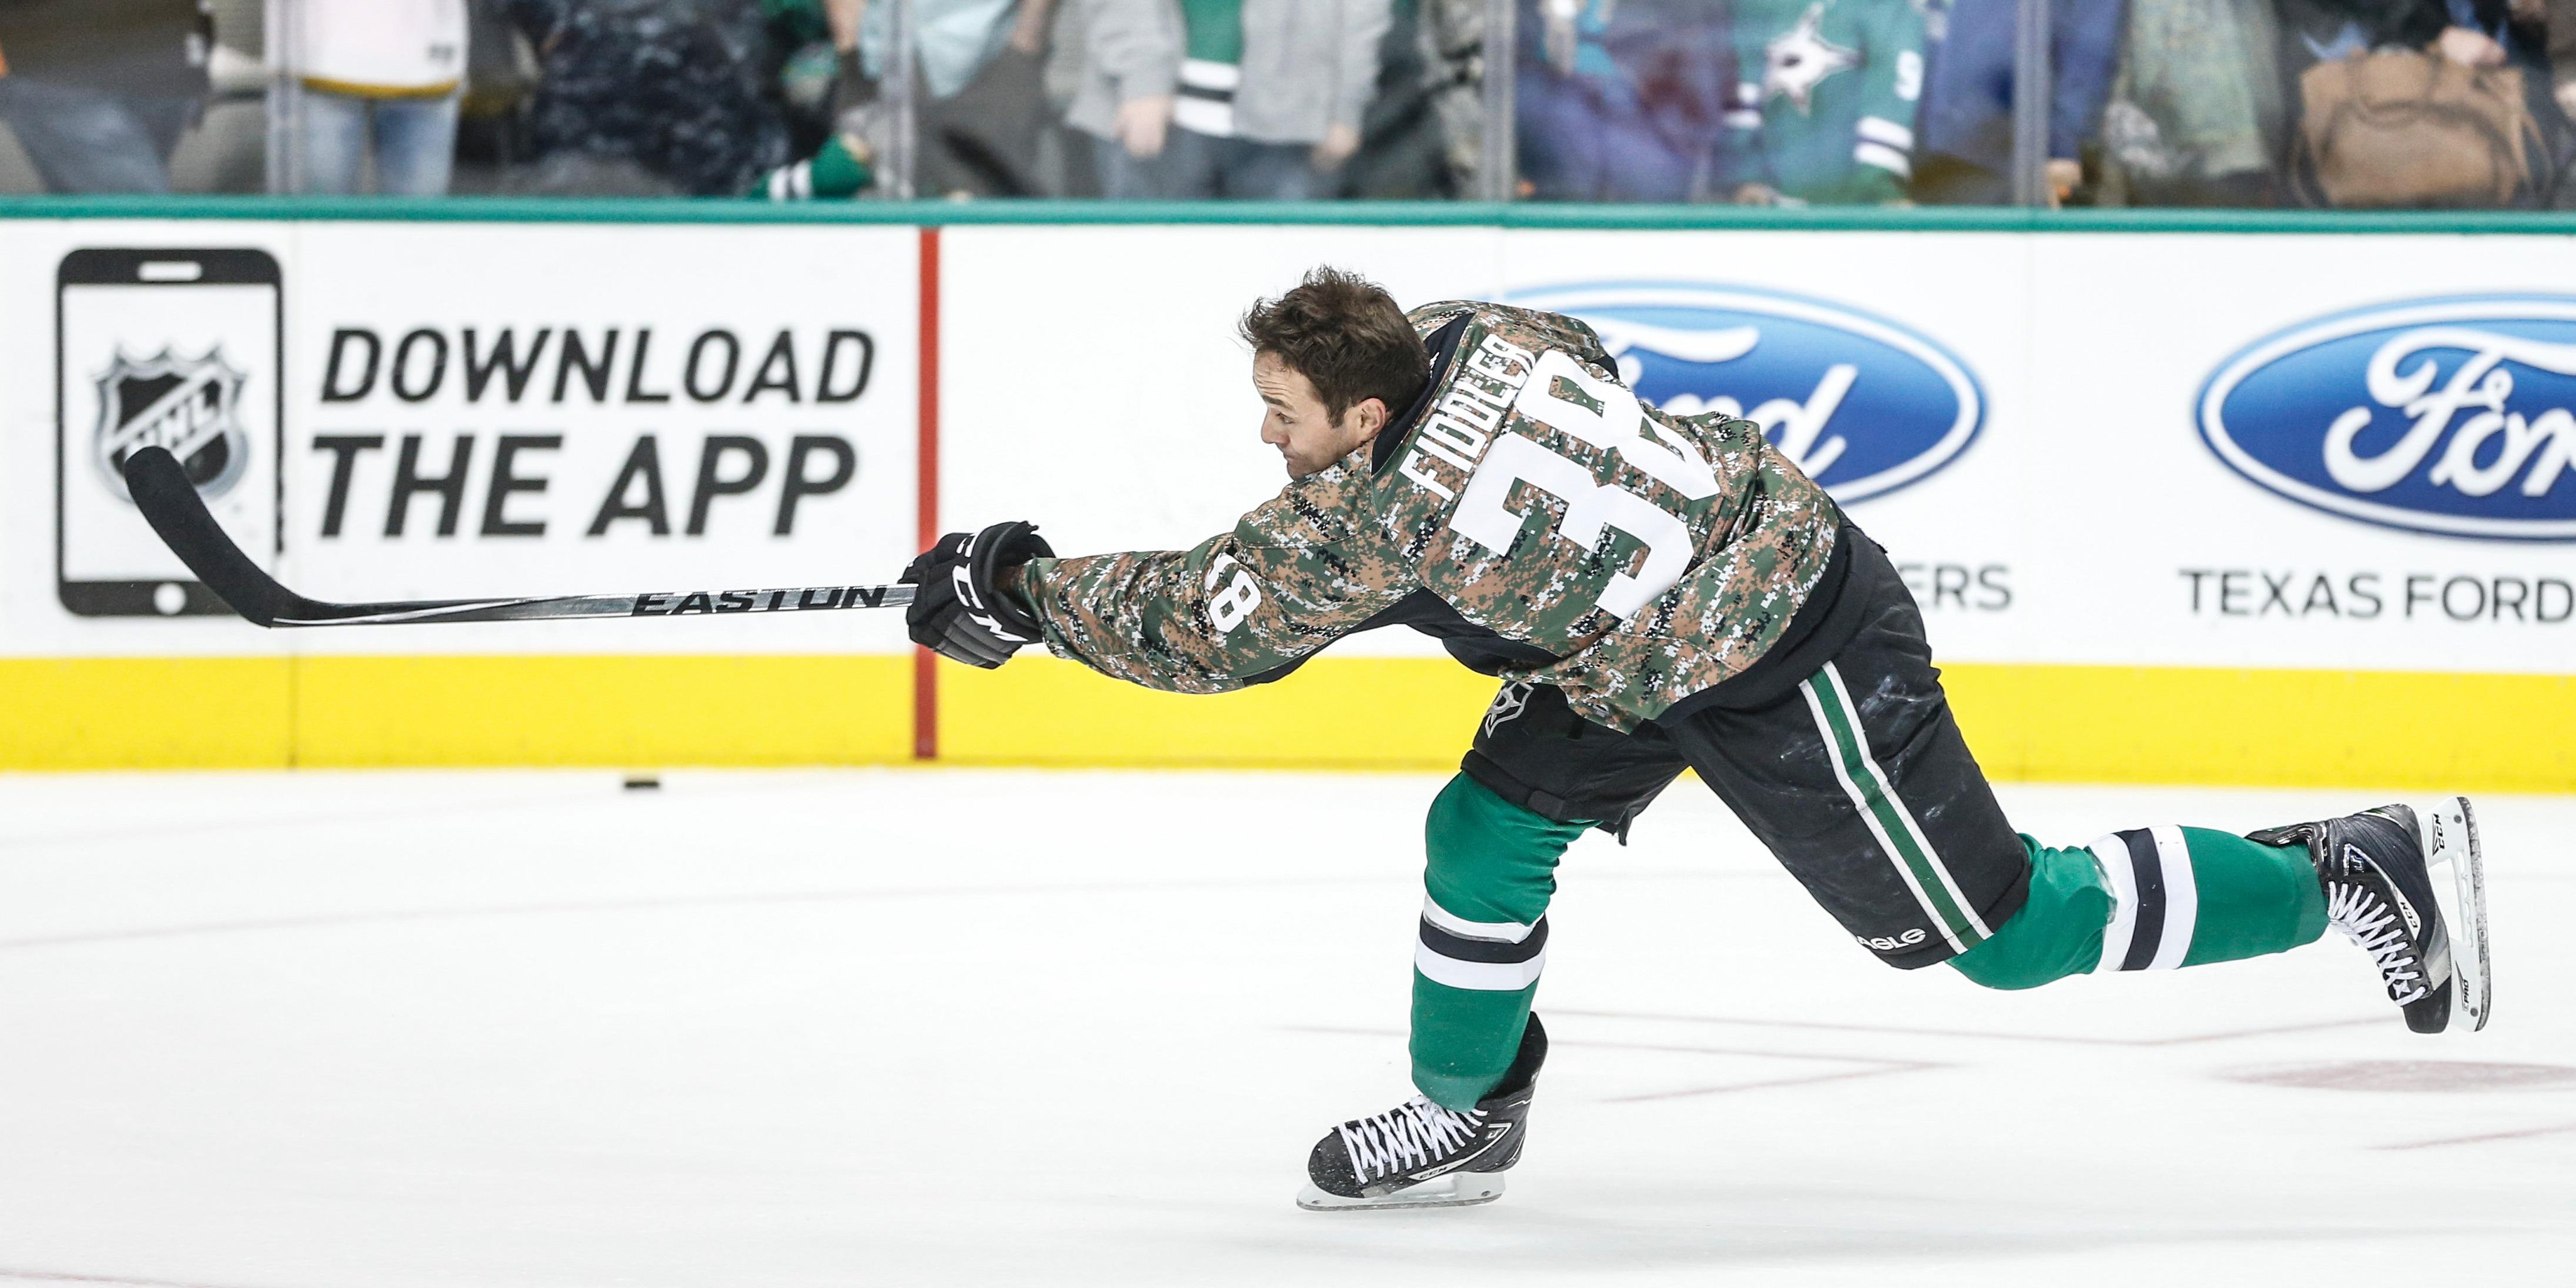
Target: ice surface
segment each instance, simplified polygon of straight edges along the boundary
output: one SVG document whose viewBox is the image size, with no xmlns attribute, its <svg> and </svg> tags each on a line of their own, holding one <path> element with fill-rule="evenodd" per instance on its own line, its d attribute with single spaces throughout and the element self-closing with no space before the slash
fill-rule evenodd
<svg viewBox="0 0 2576 1288">
<path fill-rule="evenodd" d="M 0 778 L 0 1283 L 144 1283 L 231 1288 L 375 1288 L 380 1285 L 1225 1284 L 2563 1284 L 2576 1260 L 2576 954 L 2564 901 L 2576 893 L 2576 799 L 2481 797 L 2496 926 L 2497 1018 L 2487 1033 L 2426 1039 L 2405 1032 L 2362 956 L 2339 940 L 2258 962 L 1991 994 L 1944 970 L 1889 972 L 1849 943 L 1707 795 L 1685 782 L 1641 822 L 1629 849 L 1589 836 L 1566 859 L 1541 1003 L 1556 1039 L 1525 1158 L 1498 1204 L 1443 1212 L 1310 1215 L 1292 1205 L 1307 1148 L 1328 1124 L 1399 1100 L 1422 811 L 1438 780 L 1401 776 L 886 771 L 668 774 L 660 792 L 623 792 L 610 772 L 81 776 Z M 2377 803 L 2377 794 L 2004 788 L 2018 825 L 2061 844 L 2158 821 L 2247 829 Z"/>
</svg>

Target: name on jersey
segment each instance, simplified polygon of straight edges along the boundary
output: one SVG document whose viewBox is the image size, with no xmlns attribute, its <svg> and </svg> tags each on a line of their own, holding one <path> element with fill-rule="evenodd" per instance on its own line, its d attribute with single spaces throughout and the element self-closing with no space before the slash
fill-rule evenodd
<svg viewBox="0 0 2576 1288">
<path fill-rule="evenodd" d="M 1422 425 L 1398 472 L 1444 501 L 1455 501 L 1456 490 L 1440 479 L 1434 468 L 1442 463 L 1458 471 L 1461 481 L 1473 473 L 1536 366 L 1535 354 L 1494 335 L 1487 335 L 1462 363 L 1459 376 Z"/>
</svg>

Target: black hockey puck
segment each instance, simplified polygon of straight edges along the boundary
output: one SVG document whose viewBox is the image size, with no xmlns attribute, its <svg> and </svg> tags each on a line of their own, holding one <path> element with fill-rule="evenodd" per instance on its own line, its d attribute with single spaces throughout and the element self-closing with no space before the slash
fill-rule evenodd
<svg viewBox="0 0 2576 1288">
<path fill-rule="evenodd" d="M 659 777 L 655 775 L 629 774 L 623 780 L 623 789 L 629 791 L 648 791 L 657 790 L 662 786 Z"/>
</svg>

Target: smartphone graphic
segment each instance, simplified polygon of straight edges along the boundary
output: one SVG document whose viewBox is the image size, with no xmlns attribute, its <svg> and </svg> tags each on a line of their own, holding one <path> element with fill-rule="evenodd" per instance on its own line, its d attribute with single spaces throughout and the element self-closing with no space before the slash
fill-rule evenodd
<svg viewBox="0 0 2576 1288">
<path fill-rule="evenodd" d="M 282 311 L 279 267 L 270 254 L 258 249 L 77 249 L 64 257 L 57 274 L 57 593 L 66 610 L 85 616 L 220 615 L 228 611 L 159 540 L 127 495 L 120 468 L 128 453 L 148 444 L 166 447 L 182 461 L 214 515 L 243 551 L 273 573 L 281 545 Z"/>
</svg>

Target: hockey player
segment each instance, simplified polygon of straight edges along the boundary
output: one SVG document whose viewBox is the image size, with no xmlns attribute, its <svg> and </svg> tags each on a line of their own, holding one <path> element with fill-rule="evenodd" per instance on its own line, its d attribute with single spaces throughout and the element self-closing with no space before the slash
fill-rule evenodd
<svg viewBox="0 0 2576 1288">
<path fill-rule="evenodd" d="M 1591 329 L 1569 317 L 1461 300 L 1405 312 L 1369 282 L 1324 268 L 1242 318 L 1267 441 L 1281 452 L 1291 483 L 1229 530 L 1185 550 L 1058 558 L 1024 521 L 948 535 L 910 566 L 912 638 L 953 659 L 989 669 L 1031 642 L 1106 674 L 1165 691 L 1213 693 L 1276 680 L 1344 634 L 1397 623 L 1434 635 L 1462 663 L 1503 679 L 1461 769 L 1431 804 L 1412 1010 L 1413 1099 L 1325 1134 L 1310 1157 L 1307 1207 L 1421 1206 L 1492 1199 L 1517 1157 L 1547 1037 L 1529 1006 L 1543 965 L 1557 858 L 1588 827 L 1620 833 L 1687 765 L 1869 953 L 1902 970 L 1946 962 L 1982 986 L 2018 990 L 2082 972 L 2167 969 L 2286 951 L 2338 927 L 2371 955 L 2387 996 L 2419 1033 L 2484 1024 L 2487 935 L 2469 804 L 2453 796 L 2422 817 L 2401 804 L 2249 835 L 2166 825 L 2116 832 L 2082 848 L 2048 848 L 2010 828 L 1950 715 L 1915 604 L 1883 551 L 1749 422 L 1713 413 L 1683 418 L 1640 403 Z M 2441 909 L 2431 868 L 2446 861 L 2455 879 Z"/>
</svg>

